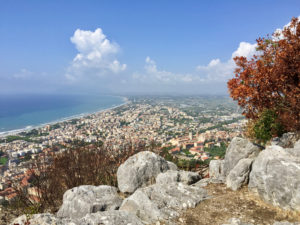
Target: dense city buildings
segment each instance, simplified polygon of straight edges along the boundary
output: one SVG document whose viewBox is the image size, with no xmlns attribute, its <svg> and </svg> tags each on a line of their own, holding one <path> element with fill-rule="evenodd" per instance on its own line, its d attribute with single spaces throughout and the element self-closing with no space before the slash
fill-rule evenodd
<svg viewBox="0 0 300 225">
<path fill-rule="evenodd" d="M 46 163 L 48 158 L 75 145 L 87 145 L 91 144 L 108 146 L 113 151 L 120 151 L 125 144 L 137 144 L 142 142 L 149 146 L 154 143 L 161 148 L 167 149 L 169 153 L 179 158 L 204 161 L 214 158 L 223 157 L 228 142 L 234 137 L 242 134 L 242 128 L 245 122 L 237 106 L 228 97 L 130 97 L 124 105 L 83 117 L 41 127 L 12 136 L 0 137 L 0 169 L 1 173 L 0 188 L 0 202 L 10 201 L 17 196 L 13 186 L 17 182 L 23 186 L 32 197 L 32 201 L 36 201 L 37 192 L 30 183 L 31 175 L 29 169 L 37 159 L 44 158 Z"/>
</svg>

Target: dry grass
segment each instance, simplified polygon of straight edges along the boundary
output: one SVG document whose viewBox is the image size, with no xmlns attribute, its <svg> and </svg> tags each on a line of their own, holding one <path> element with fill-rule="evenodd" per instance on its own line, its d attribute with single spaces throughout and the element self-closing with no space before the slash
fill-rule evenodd
<svg viewBox="0 0 300 225">
<path fill-rule="evenodd" d="M 300 214 L 281 210 L 277 208 L 265 203 L 248 191 L 249 190 L 245 187 L 240 190 L 235 192 L 226 188 L 226 186 L 222 184 L 211 184 L 206 187 L 207 191 L 214 198 L 201 202 L 196 208 L 185 211 L 181 217 L 184 221 L 177 224 L 194 225 L 217 225 L 227 223 L 230 218 L 239 218 L 241 221 L 255 224 L 261 224 L 263 225 L 272 224 L 276 221 L 284 221 L 284 220 L 292 222 L 300 221 Z"/>
</svg>

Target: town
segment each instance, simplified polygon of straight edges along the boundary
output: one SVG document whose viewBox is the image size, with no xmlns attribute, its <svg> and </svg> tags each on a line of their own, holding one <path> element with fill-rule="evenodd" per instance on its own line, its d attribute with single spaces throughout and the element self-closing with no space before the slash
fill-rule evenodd
<svg viewBox="0 0 300 225">
<path fill-rule="evenodd" d="M 34 161 L 42 157 L 47 158 L 64 151 L 74 145 L 87 145 L 91 144 L 108 146 L 113 150 L 117 151 L 125 145 L 138 143 L 142 141 L 148 146 L 154 143 L 162 148 L 167 149 L 170 154 L 183 160 L 197 160 L 208 163 L 210 159 L 222 158 L 231 139 L 236 136 L 242 135 L 242 129 L 246 121 L 236 105 L 228 97 L 128 97 L 127 103 L 121 106 L 79 118 L 48 125 L 14 135 L 7 136 L 0 139 L 0 170 L 1 174 L 0 187 L 0 204 L 8 204 L 18 195 L 13 187 L 16 182 L 21 184 L 22 188 L 26 188 L 28 193 L 32 196 L 32 201 L 38 201 L 35 187 L 30 184 L 31 173 L 28 169 Z"/>
</svg>

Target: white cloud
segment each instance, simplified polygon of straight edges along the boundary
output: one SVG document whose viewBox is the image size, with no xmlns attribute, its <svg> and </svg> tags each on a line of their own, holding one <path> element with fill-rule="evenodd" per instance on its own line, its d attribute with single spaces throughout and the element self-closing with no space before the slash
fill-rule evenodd
<svg viewBox="0 0 300 225">
<path fill-rule="evenodd" d="M 182 74 L 170 72 L 165 70 L 158 69 L 156 62 L 149 57 L 145 58 L 145 65 L 143 73 L 134 73 L 132 77 L 135 80 L 145 83 L 173 84 L 188 83 L 192 84 L 201 83 L 206 83 L 214 81 L 225 82 L 233 76 L 235 65 L 233 58 L 237 56 L 244 56 L 248 58 L 252 57 L 255 53 L 257 44 L 252 44 L 245 42 L 241 42 L 236 50 L 232 54 L 231 58 L 223 63 L 219 58 L 211 60 L 207 65 L 200 65 L 196 67 L 196 71 L 189 73 Z"/>
<path fill-rule="evenodd" d="M 175 73 L 164 70 L 158 69 L 156 62 L 149 57 L 146 58 L 145 62 L 144 73 L 134 73 L 132 77 L 135 80 L 145 83 L 171 84 L 178 84 L 183 83 L 187 84 L 206 83 L 216 81 L 222 82 L 226 81 L 232 77 L 234 72 L 235 64 L 233 58 L 236 56 L 244 56 L 249 58 L 252 57 L 256 50 L 256 44 L 252 44 L 245 42 L 241 42 L 237 50 L 233 52 L 231 58 L 227 61 L 223 62 L 219 59 L 214 59 L 210 61 L 208 65 L 200 65 L 196 67 L 196 71 L 189 73 L 183 74 Z"/>
<path fill-rule="evenodd" d="M 255 42 L 255 44 L 251 44 L 247 42 L 241 42 L 239 45 L 238 49 L 232 53 L 232 58 L 236 57 L 237 56 L 243 56 L 249 58 L 250 58 L 256 53 L 256 49 L 257 45 Z"/>
<path fill-rule="evenodd" d="M 74 34 L 70 39 L 75 46 L 78 51 L 67 71 L 66 77 L 71 80 L 73 80 L 80 76 L 96 75 L 101 76 L 110 73 L 118 73 L 126 69 L 126 64 L 121 64 L 116 58 L 116 54 L 120 51 L 119 47 L 116 43 L 112 42 L 103 34 L 102 29 L 98 28 L 94 31 L 88 31 L 77 29 Z"/>
<path fill-rule="evenodd" d="M 233 52 L 231 58 L 223 63 L 220 59 L 215 59 L 211 60 L 209 64 L 205 66 L 201 65 L 196 68 L 199 74 L 200 75 L 205 76 L 207 81 L 226 81 L 232 77 L 234 72 L 235 64 L 233 58 L 237 56 L 243 56 L 249 58 L 251 58 L 256 52 L 257 43 L 253 44 L 252 44 L 245 42 L 241 42 L 237 50 Z"/>
<path fill-rule="evenodd" d="M 260 53 L 256 51 L 257 45 L 256 43 L 252 44 L 247 42 L 240 42 L 238 49 L 232 53 L 232 55 L 230 59 L 224 62 L 223 62 L 219 59 L 215 59 L 211 60 L 209 64 L 204 66 L 203 65 L 197 66 L 196 70 L 202 75 L 205 76 L 207 80 L 224 81 L 226 81 L 232 77 L 234 73 L 234 69 L 236 66 L 234 62 L 233 58 L 237 56 L 243 56 L 248 58 L 249 60 L 254 54 L 258 55 Z M 275 33 L 276 32 L 282 33 L 282 29 L 276 29 Z M 285 28 L 291 24 L 289 23 L 284 26 Z M 279 38 L 283 38 L 282 34 Z M 298 18 L 300 19 L 300 15 Z"/>
<path fill-rule="evenodd" d="M 197 74 L 202 76 L 207 81 L 222 81 L 226 80 L 232 75 L 234 68 L 234 63 L 232 59 L 231 59 L 226 62 L 221 62 L 221 60 L 219 59 L 212 59 L 209 64 L 205 66 L 201 65 L 196 67 L 197 73 Z"/>
<path fill-rule="evenodd" d="M 282 29 L 281 28 L 277 28 L 274 33 L 274 34 L 278 34 L 280 36 L 276 36 L 274 35 L 272 36 L 273 40 L 279 40 L 284 38 L 283 34 L 282 33 L 283 29 L 288 27 L 288 25 L 289 27 L 291 23 L 289 22 L 288 24 L 284 25 Z M 294 29 L 291 31 L 296 32 L 296 30 Z M 300 20 L 300 16 L 298 16 L 298 20 Z"/>
<path fill-rule="evenodd" d="M 148 56 L 145 60 L 145 64 L 144 71 L 143 73 L 134 73 L 132 77 L 135 80 L 137 80 L 144 83 L 156 83 L 161 85 L 162 84 L 171 84 L 186 83 L 190 83 L 194 81 L 200 81 L 201 79 L 197 76 L 190 74 L 181 74 L 175 73 L 160 69 L 158 69 L 155 61 L 153 60 Z"/>
<path fill-rule="evenodd" d="M 220 59 L 215 59 L 211 60 L 209 64 L 204 66 L 203 65 L 197 66 L 196 70 L 202 75 L 205 76 L 207 80 L 224 81 L 226 81 L 232 77 L 234 72 L 234 69 L 236 66 L 234 62 L 233 58 L 237 56 L 243 56 L 248 58 L 249 60 L 254 54 L 259 55 L 260 53 L 256 51 L 257 45 L 256 43 L 252 44 L 247 42 L 240 42 L 238 49 L 233 52 L 231 58 L 223 63 Z M 281 33 L 282 29 L 277 28 L 275 32 L 281 34 L 278 38 L 282 40 L 283 36 Z M 283 29 L 291 24 L 289 23 L 283 27 Z M 300 19 L 300 16 L 297 18 Z"/>
</svg>

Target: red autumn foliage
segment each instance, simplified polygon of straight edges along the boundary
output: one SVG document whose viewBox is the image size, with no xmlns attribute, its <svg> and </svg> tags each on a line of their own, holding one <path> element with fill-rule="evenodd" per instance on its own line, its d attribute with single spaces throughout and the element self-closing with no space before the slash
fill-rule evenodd
<svg viewBox="0 0 300 225">
<path fill-rule="evenodd" d="M 300 22 L 298 18 L 292 18 L 291 22 L 283 29 L 281 33 L 274 33 L 272 37 L 261 38 L 257 39 L 257 54 L 253 56 L 250 60 L 244 57 L 235 57 L 234 59 L 237 66 L 235 70 L 235 77 L 227 82 L 230 95 L 244 110 L 243 114 L 250 119 L 256 120 L 261 112 L 266 109 L 270 109 L 275 111 L 278 117 L 279 122 L 282 124 L 286 131 L 300 131 Z"/>
</svg>

